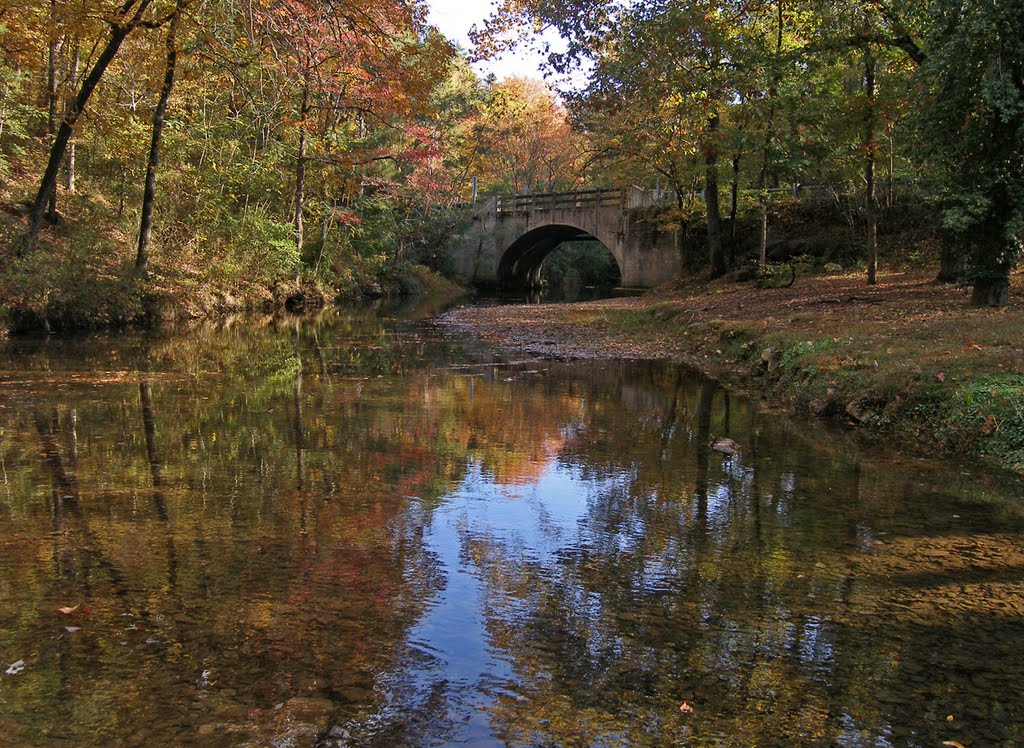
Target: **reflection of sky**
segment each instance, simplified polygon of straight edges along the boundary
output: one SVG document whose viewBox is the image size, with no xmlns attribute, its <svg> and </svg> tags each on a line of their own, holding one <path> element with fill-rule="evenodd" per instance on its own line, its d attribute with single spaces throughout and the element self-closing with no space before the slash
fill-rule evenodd
<svg viewBox="0 0 1024 748">
<path fill-rule="evenodd" d="M 446 726 L 445 742 L 486 744 L 495 726 L 488 723 L 492 704 L 502 694 L 516 696 L 521 684 L 514 655 L 487 625 L 529 626 L 544 589 L 557 589 L 565 595 L 564 612 L 582 638 L 593 663 L 628 652 L 635 666 L 657 670 L 657 663 L 635 660 L 655 653 L 644 647 L 626 646 L 601 621 L 622 611 L 608 610 L 600 595 L 575 581 L 561 587 L 567 559 L 592 553 L 606 559 L 643 553 L 648 530 L 634 511 L 622 517 L 595 515 L 596 506 L 628 505 L 631 500 L 658 501 L 656 496 L 629 498 L 636 476 L 627 471 L 600 476 L 552 456 L 528 481 L 499 483 L 478 461 L 470 464 L 462 482 L 429 516 L 424 542 L 426 552 L 437 561 L 443 585 L 409 635 L 406 646 L 414 652 L 429 652 L 427 659 L 407 658 L 404 670 L 395 676 L 415 695 L 444 693 L 442 713 L 430 717 Z M 749 628 L 749 620 L 731 618 L 713 586 L 701 602 L 703 627 L 716 633 L 707 640 L 719 643 L 704 650 L 704 671 L 721 673 L 737 685 L 760 657 L 769 662 L 790 651 L 806 677 L 828 672 L 834 664 L 832 633 L 821 619 L 810 618 L 795 630 L 784 607 L 767 606 L 763 614 L 779 625 L 765 625 L 763 630 Z M 748 491 L 753 472 L 736 458 L 722 461 L 718 475 L 713 467 L 707 495 L 708 530 L 714 537 L 728 532 L 735 499 Z M 684 567 L 695 562 L 692 550 L 673 541 L 662 552 L 647 556 L 629 586 L 650 595 L 675 594 Z M 523 580 L 538 574 L 537 584 L 523 589 Z"/>
<path fill-rule="evenodd" d="M 599 480 L 582 480 L 577 471 L 551 460 L 533 484 L 510 486 L 498 484 L 476 463 L 471 465 L 463 482 L 435 511 L 424 539 L 427 552 L 436 558 L 445 580 L 443 589 L 431 602 L 431 608 L 410 633 L 409 644 L 414 650 L 431 652 L 432 666 L 401 675 L 406 682 L 418 681 L 416 692 L 427 693 L 444 683 L 448 712 L 446 724 L 461 725 L 451 740 L 478 740 L 490 735 L 485 710 L 480 707 L 490 701 L 494 692 L 514 688 L 515 675 L 499 650 L 492 646 L 486 626 L 487 606 L 505 606 L 502 618 L 514 613 L 515 599 L 494 600 L 496 590 L 487 588 L 484 565 L 475 561 L 470 546 L 477 542 L 505 554 L 515 564 L 529 564 L 550 573 L 558 573 L 560 551 L 580 544 L 591 495 L 612 490 L 626 479 L 622 474 Z M 580 599 L 569 605 L 574 611 L 597 615 L 600 601 Z"/>
</svg>

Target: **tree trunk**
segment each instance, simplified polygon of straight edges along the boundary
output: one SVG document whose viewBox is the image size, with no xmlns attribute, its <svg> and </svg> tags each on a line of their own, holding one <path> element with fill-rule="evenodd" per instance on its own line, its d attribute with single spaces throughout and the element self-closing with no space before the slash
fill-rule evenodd
<svg viewBox="0 0 1024 748">
<path fill-rule="evenodd" d="M 159 151 L 165 113 L 174 82 L 177 56 L 176 42 L 175 38 L 178 20 L 183 3 L 179 0 L 175 12 L 170 21 L 166 42 L 166 60 L 165 75 L 159 99 L 153 115 L 151 144 L 145 180 L 141 213 L 139 240 L 135 265 L 135 270 L 144 276 L 147 272 L 149 243 L 151 238 L 153 209 L 155 200 L 156 174 L 159 161 Z"/>
<path fill-rule="evenodd" d="M 151 0 L 142 0 L 142 4 L 137 12 L 135 21 L 124 26 L 112 25 L 110 39 L 82 84 L 76 96 L 67 109 L 62 119 L 50 151 L 50 156 L 35 199 L 29 213 L 30 224 L 24 239 L 23 252 L 31 249 L 40 230 L 46 214 L 46 209 L 52 195 L 55 191 L 59 167 L 62 162 L 75 125 L 95 88 L 127 36 L 135 26 Z"/>
<path fill-rule="evenodd" d="M 313 269 L 314 276 L 318 274 L 321 263 L 324 256 L 329 229 L 334 213 L 334 207 L 324 195 L 324 213 L 321 220 L 320 227 L 320 232 L 317 249 L 317 254 Z"/>
<path fill-rule="evenodd" d="M 777 25 L 776 30 L 776 45 L 774 59 L 773 72 L 768 84 L 769 107 L 766 130 L 762 147 L 762 162 L 757 181 L 757 187 L 760 192 L 759 201 L 761 210 L 758 261 L 759 267 L 764 268 L 767 262 L 766 254 L 767 248 L 768 224 L 768 194 L 766 189 L 771 157 L 770 149 L 775 129 L 776 98 L 778 79 L 777 65 L 781 56 L 784 37 L 784 0 L 778 0 L 776 4 Z"/>
<path fill-rule="evenodd" d="M 1009 270 L 1008 268 L 1004 277 L 993 276 L 975 280 L 972 290 L 971 305 L 977 307 L 985 306 L 994 307 L 1004 306 L 1008 303 L 1009 289 L 1010 283 Z"/>
<path fill-rule="evenodd" d="M 730 263 L 735 265 L 735 254 L 737 238 L 737 223 L 739 186 L 741 155 L 736 153 L 732 158 L 732 178 L 730 188 L 731 205 L 730 206 Z"/>
<path fill-rule="evenodd" d="M 66 164 L 66 188 L 68 193 L 72 194 L 75 192 L 76 146 L 73 137 L 68 144 Z M 73 87 L 77 82 L 80 60 L 80 39 L 76 36 L 74 42 L 72 61 L 70 71 L 70 82 Z"/>
<path fill-rule="evenodd" d="M 57 70 L 57 59 L 63 40 L 55 37 L 51 37 L 48 48 L 47 75 L 47 107 L 48 111 L 47 128 L 47 133 L 52 136 L 57 131 L 58 117 L 58 93 Z M 51 24 L 56 27 L 55 10 L 55 1 L 51 0 Z"/>
<path fill-rule="evenodd" d="M 935 283 L 956 283 L 960 281 L 966 269 L 966 258 L 960 250 L 956 241 L 950 237 L 945 237 L 940 252 L 940 269 L 935 279 Z"/>
<path fill-rule="evenodd" d="M 766 253 L 768 229 L 768 203 L 766 195 L 762 194 L 760 202 L 761 213 L 761 217 L 758 263 L 761 268 L 766 267 Z"/>
<path fill-rule="evenodd" d="M 300 282 L 304 236 L 303 218 L 304 202 L 304 192 L 307 140 L 306 121 L 309 110 L 309 91 L 308 84 L 303 86 L 300 113 L 299 138 L 299 147 L 296 165 L 296 185 L 294 223 L 298 261 L 296 268 L 296 282 Z"/>
<path fill-rule="evenodd" d="M 127 177 L 127 167 L 122 164 L 119 166 L 121 179 L 120 184 L 119 207 L 117 214 L 119 218 L 123 216 L 125 211 L 126 205 Z"/>
<path fill-rule="evenodd" d="M 710 119 L 708 125 L 708 140 L 705 146 L 705 161 L 706 165 L 705 180 L 705 198 L 709 259 L 712 277 L 718 277 L 724 274 L 726 270 L 722 249 L 721 232 L 721 223 L 718 188 L 718 160 L 717 145 L 715 141 L 720 121 L 717 111 Z"/>
<path fill-rule="evenodd" d="M 47 131 L 48 135 L 53 136 L 57 130 L 58 110 L 58 85 L 57 76 L 58 58 L 63 42 L 62 38 L 51 37 L 48 49 L 47 76 L 47 106 L 48 110 Z M 56 188 L 49 194 L 46 214 L 52 221 L 56 216 L 57 208 L 56 201 Z M 55 0 L 51 0 L 51 25 L 56 26 Z"/>
<path fill-rule="evenodd" d="M 865 149 L 865 216 L 867 224 L 867 282 L 871 285 L 877 284 L 877 209 L 875 195 L 875 138 L 874 127 L 875 61 L 870 49 L 865 49 L 865 75 L 864 82 L 867 110 L 864 145 Z"/>
<path fill-rule="evenodd" d="M 683 227 L 683 219 L 685 203 L 685 195 L 681 185 L 677 183 L 673 182 L 675 188 L 678 217 L 677 226 L 674 237 L 675 249 L 679 258 L 681 274 L 686 273 L 687 261 Z"/>
</svg>

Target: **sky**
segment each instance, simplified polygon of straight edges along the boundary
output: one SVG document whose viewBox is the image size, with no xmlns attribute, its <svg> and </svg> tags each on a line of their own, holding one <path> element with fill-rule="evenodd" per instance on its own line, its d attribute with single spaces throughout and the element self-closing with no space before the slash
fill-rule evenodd
<svg viewBox="0 0 1024 748">
<path fill-rule="evenodd" d="M 471 46 L 468 35 L 469 29 L 475 24 L 479 25 L 490 12 L 491 3 L 478 0 L 428 0 L 429 10 L 428 21 L 434 25 L 452 41 L 469 50 Z M 481 77 L 492 71 L 499 80 L 514 76 L 523 76 L 537 78 L 543 78 L 540 66 L 543 61 L 541 53 L 523 47 L 498 59 L 474 64 L 474 69 Z"/>
</svg>

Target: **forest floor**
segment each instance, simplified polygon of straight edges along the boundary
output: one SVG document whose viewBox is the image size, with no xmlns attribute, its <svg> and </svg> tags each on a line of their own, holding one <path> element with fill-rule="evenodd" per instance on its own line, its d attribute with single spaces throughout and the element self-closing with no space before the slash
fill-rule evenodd
<svg viewBox="0 0 1024 748">
<path fill-rule="evenodd" d="M 895 437 L 908 448 L 976 456 L 1014 472 L 1024 473 L 1024 273 L 1014 275 L 1010 305 L 997 309 L 970 307 L 962 289 L 932 282 L 933 272 L 918 268 L 880 273 L 878 285 L 868 286 L 861 272 L 801 277 L 789 288 L 763 289 L 747 282 L 675 282 L 639 297 L 570 304 L 455 308 L 441 319 L 442 324 L 469 331 L 502 346 L 554 358 L 667 358 L 681 361 L 740 387 L 753 388 L 798 414 L 846 421 L 875 436 Z"/>
</svg>

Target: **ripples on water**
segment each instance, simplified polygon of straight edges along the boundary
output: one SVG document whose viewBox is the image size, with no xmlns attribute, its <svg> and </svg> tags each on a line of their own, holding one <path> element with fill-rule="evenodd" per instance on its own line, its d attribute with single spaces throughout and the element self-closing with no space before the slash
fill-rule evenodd
<svg viewBox="0 0 1024 748">
<path fill-rule="evenodd" d="M 516 361 L 415 324 L 338 313 L 315 321 L 240 325 L 179 336 L 14 341 L 0 351 L 0 669 L 0 743 L 20 745 L 208 745 L 907 746 L 1024 744 L 1024 526 L 1014 486 L 952 467 L 859 452 L 845 437 L 760 412 L 756 403 L 665 364 Z M 715 436 L 735 439 L 742 453 L 730 458 L 707 447 Z"/>
</svg>

